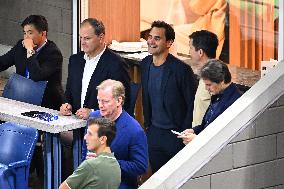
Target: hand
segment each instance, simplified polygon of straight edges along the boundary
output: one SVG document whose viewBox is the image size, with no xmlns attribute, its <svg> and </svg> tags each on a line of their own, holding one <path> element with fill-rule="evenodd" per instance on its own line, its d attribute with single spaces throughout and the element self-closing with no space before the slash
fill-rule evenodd
<svg viewBox="0 0 284 189">
<path fill-rule="evenodd" d="M 87 159 L 95 158 L 97 156 L 96 153 L 90 152 L 88 152 L 86 158 Z"/>
<path fill-rule="evenodd" d="M 83 119 L 87 120 L 89 117 L 90 111 L 91 113 L 91 109 L 85 108 L 81 108 L 74 114 L 81 119 Z"/>
<path fill-rule="evenodd" d="M 182 134 L 182 135 L 177 136 L 177 137 L 182 139 L 184 144 L 186 145 L 192 141 L 192 140 L 198 135 L 194 134 L 194 130 L 192 129 L 187 129 L 183 131 Z"/>
<path fill-rule="evenodd" d="M 68 116 L 72 115 L 72 106 L 68 103 L 64 103 L 66 104 L 62 104 L 60 108 L 60 113 L 63 115 Z"/>
<path fill-rule="evenodd" d="M 37 45 L 35 45 L 32 39 L 28 38 L 27 38 L 22 41 L 23 47 L 24 47 L 28 50 L 30 50 L 34 49 Z"/>
<path fill-rule="evenodd" d="M 182 134 L 187 134 L 194 133 L 194 130 L 192 129 L 187 129 L 183 131 Z"/>
</svg>

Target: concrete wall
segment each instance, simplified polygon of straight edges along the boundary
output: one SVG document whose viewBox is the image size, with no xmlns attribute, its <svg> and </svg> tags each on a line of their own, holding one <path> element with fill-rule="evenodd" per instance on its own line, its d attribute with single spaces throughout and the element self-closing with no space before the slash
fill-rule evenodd
<svg viewBox="0 0 284 189">
<path fill-rule="evenodd" d="M 67 68 L 69 56 L 71 55 L 72 49 L 72 0 L 0 0 L 0 24 L 1 28 L 0 33 L 0 44 L 14 46 L 18 40 L 23 37 L 23 33 L 22 29 L 20 25 L 23 20 L 28 16 L 32 14 L 40 14 L 46 17 L 48 21 L 49 27 L 48 38 L 56 43 L 62 53 L 64 58 L 63 69 L 63 83 L 65 86 L 67 75 Z"/>
<path fill-rule="evenodd" d="M 248 127 L 227 145 L 223 150 L 181 187 L 183 189 L 261 189 L 284 189 L 284 115 L 284 96 L 283 96 L 262 114 L 259 117 L 255 122 Z"/>
</svg>

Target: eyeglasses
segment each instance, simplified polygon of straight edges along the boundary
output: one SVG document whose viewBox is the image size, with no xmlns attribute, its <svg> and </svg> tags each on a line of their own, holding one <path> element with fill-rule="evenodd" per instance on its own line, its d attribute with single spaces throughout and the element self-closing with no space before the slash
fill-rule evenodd
<svg viewBox="0 0 284 189">
<path fill-rule="evenodd" d="M 109 100 L 99 100 L 98 98 L 97 102 L 98 100 L 98 104 L 100 104 L 104 105 L 109 103 L 111 101 Z"/>
</svg>

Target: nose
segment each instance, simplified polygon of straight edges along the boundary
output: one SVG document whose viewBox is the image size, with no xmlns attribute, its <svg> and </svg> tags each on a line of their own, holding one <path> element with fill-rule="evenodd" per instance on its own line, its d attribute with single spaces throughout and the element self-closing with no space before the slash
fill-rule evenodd
<svg viewBox="0 0 284 189">
<path fill-rule="evenodd" d="M 87 138 L 87 134 L 84 135 L 84 140 L 88 139 Z"/>
<path fill-rule="evenodd" d="M 148 46 L 149 44 L 153 44 L 154 40 L 154 38 L 148 38 L 147 42 Z"/>
<path fill-rule="evenodd" d="M 81 40 L 81 45 L 85 45 L 85 41 L 83 40 Z"/>
<path fill-rule="evenodd" d="M 99 110 L 100 109 L 103 107 L 103 103 L 100 101 L 98 101 Z"/>
</svg>

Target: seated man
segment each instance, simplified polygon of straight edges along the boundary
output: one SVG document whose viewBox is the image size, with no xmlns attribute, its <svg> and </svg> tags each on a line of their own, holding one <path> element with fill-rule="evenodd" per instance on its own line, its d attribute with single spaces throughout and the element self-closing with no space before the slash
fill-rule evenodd
<svg viewBox="0 0 284 189">
<path fill-rule="evenodd" d="M 203 79 L 206 88 L 209 92 L 211 96 L 211 102 L 203 118 L 201 125 L 196 126 L 191 129 L 187 129 L 182 132 L 182 135 L 178 136 L 178 138 L 182 138 L 184 144 L 188 144 L 190 142 L 202 131 L 221 114 L 241 96 L 241 94 L 239 90 L 235 84 L 231 82 L 231 75 L 228 68 L 226 64 L 219 60 L 211 59 L 201 69 L 201 79 Z"/>
<path fill-rule="evenodd" d="M 45 17 L 41 15 L 30 15 L 23 21 L 21 25 L 23 30 L 23 39 L 19 40 L 15 46 L 5 54 L 0 57 L 0 72 L 5 70 L 12 66 L 16 66 L 16 73 L 20 75 L 30 79 L 34 81 L 48 81 L 47 85 L 42 101 L 42 106 L 48 108 L 52 109 L 59 110 L 61 103 L 62 105 L 63 90 L 61 82 L 62 82 L 62 67 L 63 57 L 60 51 L 54 42 L 50 41 L 47 37 L 48 29 L 48 23 Z"/>
<path fill-rule="evenodd" d="M 96 158 L 91 158 L 85 161 L 75 170 L 73 174 L 66 179 L 60 186 L 59 189 L 67 189 L 94 188 L 100 189 L 104 188 L 113 189 L 117 189 L 120 183 L 121 179 L 121 173 L 119 165 L 116 159 L 110 149 L 110 145 L 115 137 L 116 133 L 116 129 L 113 122 L 107 119 L 103 118 L 98 118 L 96 119 L 90 119 L 88 122 L 88 129 L 86 134 L 84 138 L 86 141 L 87 149 L 92 152 L 96 152 Z"/>
<path fill-rule="evenodd" d="M 104 81 L 97 87 L 98 93 L 97 98 L 99 106 L 99 111 L 92 112 L 89 117 L 102 117 L 115 121 L 115 125 L 117 132 L 116 136 L 114 140 L 111 145 L 111 149 L 117 159 L 121 169 L 121 183 L 118 189 L 134 189 L 138 187 L 137 180 L 137 176 L 143 174 L 147 171 L 148 165 L 148 148 L 146 136 L 143 129 L 136 120 L 132 117 L 122 108 L 125 98 L 125 89 L 122 83 L 114 80 L 109 79 Z M 86 155 L 86 146 L 87 145 L 83 144 L 83 160 Z M 87 158 L 92 156 L 92 153 L 88 153 Z"/>
</svg>

